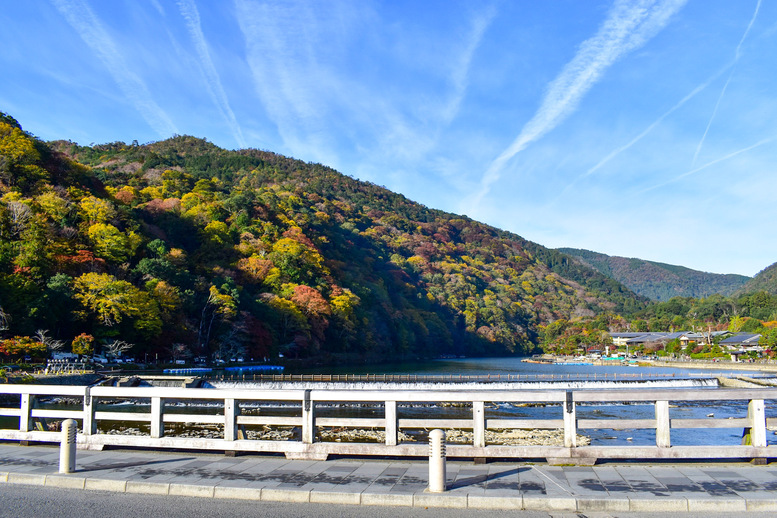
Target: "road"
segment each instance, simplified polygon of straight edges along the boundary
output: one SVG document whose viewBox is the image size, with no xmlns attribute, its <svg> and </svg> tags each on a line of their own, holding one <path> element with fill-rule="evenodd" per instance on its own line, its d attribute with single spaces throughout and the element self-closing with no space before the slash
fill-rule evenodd
<svg viewBox="0 0 777 518">
<path fill-rule="evenodd" d="M 669 518 L 669 513 L 620 513 L 522 511 L 391 507 L 331 505 L 326 504 L 262 502 L 103 492 L 3 484 L 0 488 L 0 517 L 27 518 L 56 517 L 81 518 L 103 518 L 110 517 L 133 518 L 172 518 L 283 517 L 352 518 L 368 516 L 372 518 L 426 518 L 439 517 L 462 518 L 504 518 L 508 516 L 519 516 L 525 518 Z M 707 513 L 683 513 L 684 518 L 703 518 L 737 516 L 741 514 Z M 771 513 L 748 513 L 748 518 L 773 516 Z"/>
</svg>

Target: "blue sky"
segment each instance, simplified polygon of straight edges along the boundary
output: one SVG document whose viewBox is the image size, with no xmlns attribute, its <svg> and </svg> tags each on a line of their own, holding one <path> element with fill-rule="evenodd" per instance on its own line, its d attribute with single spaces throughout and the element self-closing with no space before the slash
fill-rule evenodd
<svg viewBox="0 0 777 518">
<path fill-rule="evenodd" d="M 16 117 L 25 129 L 46 140 L 69 139 L 82 144 L 160 140 L 177 133 L 203 137 L 227 149 L 254 147 L 332 166 L 344 174 L 385 186 L 427 206 L 470 216 L 550 247 L 568 246 L 671 263 L 705 271 L 753 275 L 777 260 L 777 176 L 777 2 L 754 0 L 609 0 L 395 1 L 131 0 L 45 0 L 18 2 L 6 0 L 0 10 L 0 109 Z"/>
</svg>

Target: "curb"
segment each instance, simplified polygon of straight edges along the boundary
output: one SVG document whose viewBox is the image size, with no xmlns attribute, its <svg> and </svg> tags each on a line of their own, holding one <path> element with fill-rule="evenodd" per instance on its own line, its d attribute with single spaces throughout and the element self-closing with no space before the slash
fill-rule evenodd
<svg viewBox="0 0 777 518">
<path fill-rule="evenodd" d="M 651 498 L 646 495 L 607 498 L 579 496 L 559 497 L 528 496 L 520 494 L 513 496 L 462 495 L 426 493 L 407 494 L 330 492 L 324 491 L 269 488 L 251 488 L 171 483 L 161 483 L 90 478 L 65 474 L 35 474 L 0 472 L 0 484 L 14 484 L 69 489 L 91 490 L 140 494 L 182 496 L 204 498 L 281 502 L 376 506 L 491 509 L 546 511 L 651 512 L 777 512 L 777 497 L 771 498 L 706 498 L 691 497 Z"/>
</svg>

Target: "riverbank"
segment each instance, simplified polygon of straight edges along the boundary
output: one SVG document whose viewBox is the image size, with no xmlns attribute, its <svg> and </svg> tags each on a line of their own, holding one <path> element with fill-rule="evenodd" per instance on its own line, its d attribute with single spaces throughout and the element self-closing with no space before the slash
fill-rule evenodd
<svg viewBox="0 0 777 518">
<path fill-rule="evenodd" d="M 756 372 L 773 372 L 777 373 L 777 363 L 717 361 L 684 361 L 678 360 L 674 361 L 638 359 L 639 360 L 630 360 L 630 366 L 637 367 L 653 367 L 679 369 L 710 370 L 729 370 Z M 583 365 L 575 362 L 580 358 L 573 358 L 565 356 L 559 356 L 543 355 L 543 359 L 548 360 L 543 363 L 550 363 L 558 365 Z M 594 366 L 617 366 L 622 365 L 623 360 L 588 359 L 587 361 Z"/>
<path fill-rule="evenodd" d="M 695 369 L 712 370 L 737 370 L 753 372 L 777 372 L 777 364 L 771 363 L 754 363 L 732 362 L 705 362 L 691 361 L 687 362 L 683 361 L 640 361 L 640 366 L 646 366 Z"/>
<path fill-rule="evenodd" d="M 30 374 L 10 375 L 4 380 L 0 378 L 0 383 L 17 384 L 57 385 L 81 386 L 92 385 L 96 383 L 106 376 L 98 373 L 87 373 L 77 374 L 46 375 L 42 374 Z"/>
</svg>

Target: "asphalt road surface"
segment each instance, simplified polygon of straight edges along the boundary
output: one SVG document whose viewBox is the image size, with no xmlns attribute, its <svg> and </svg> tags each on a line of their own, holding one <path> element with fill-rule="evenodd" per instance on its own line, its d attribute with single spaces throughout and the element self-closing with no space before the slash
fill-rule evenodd
<svg viewBox="0 0 777 518">
<path fill-rule="evenodd" d="M 519 516 L 523 518 L 606 518 L 610 517 L 627 518 L 669 518 L 672 513 L 593 513 L 457 509 L 357 506 L 299 503 L 280 503 L 118 493 L 4 484 L 0 486 L 0 517 L 33 518 L 63 517 L 70 518 L 177 518 L 276 517 L 293 518 L 297 517 L 346 518 L 356 517 L 385 518 L 447 517 L 456 518 L 504 518 L 508 516 Z M 739 515 L 708 513 L 684 513 L 682 517 L 697 518 L 707 518 Z M 748 513 L 748 517 L 773 516 L 769 513 Z"/>
</svg>

